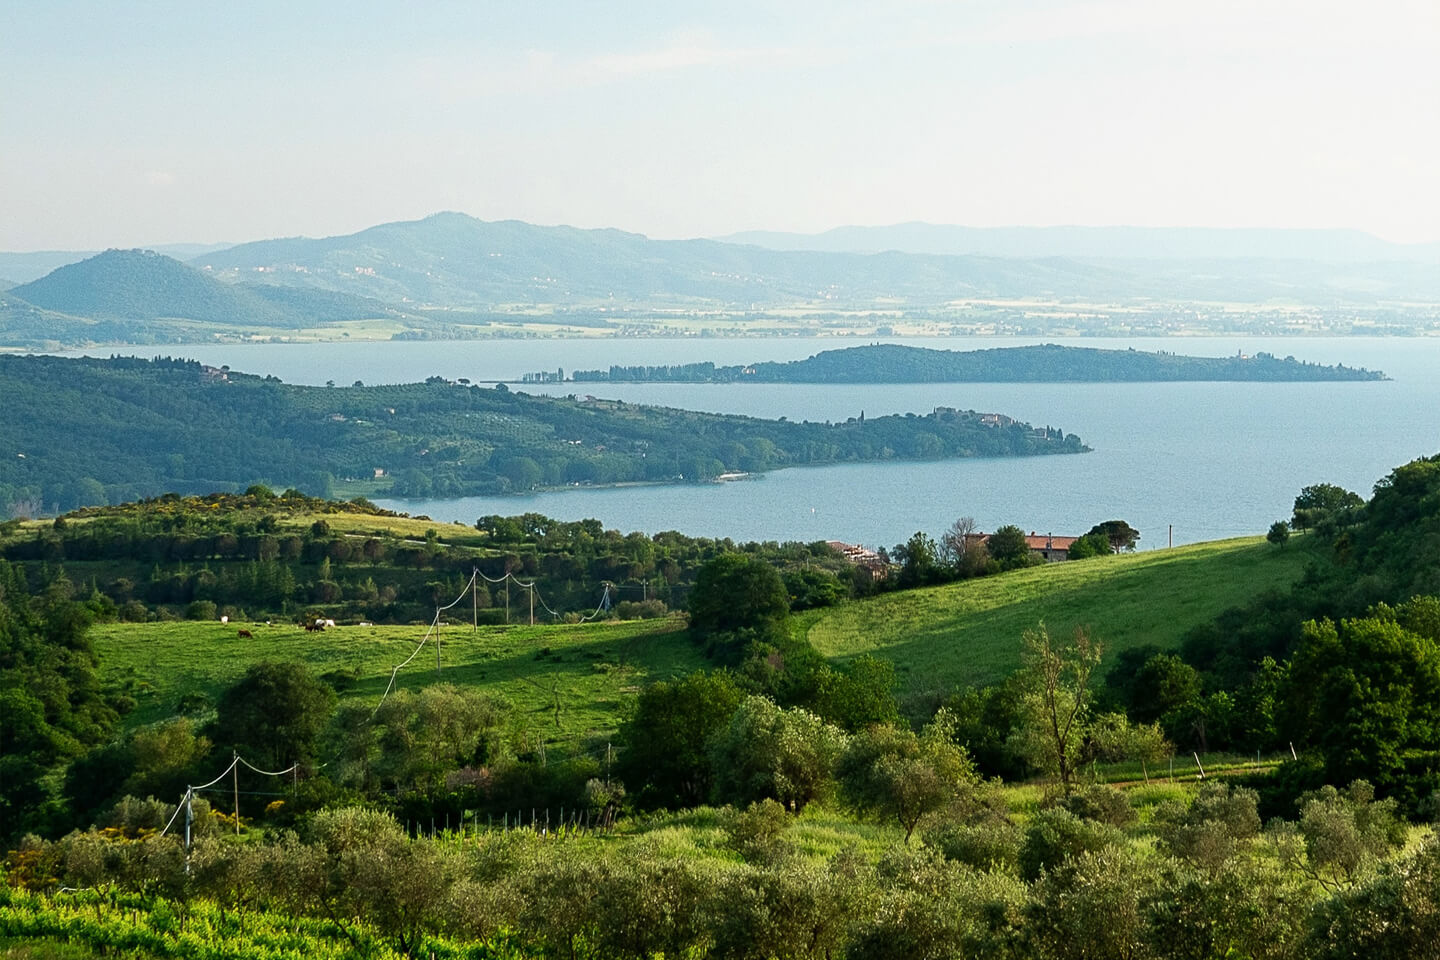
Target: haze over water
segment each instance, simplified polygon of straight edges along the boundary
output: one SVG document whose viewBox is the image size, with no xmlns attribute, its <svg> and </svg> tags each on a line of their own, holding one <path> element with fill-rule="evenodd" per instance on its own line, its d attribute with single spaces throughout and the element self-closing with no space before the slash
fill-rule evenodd
<svg viewBox="0 0 1440 960">
<path fill-rule="evenodd" d="M 718 484 L 575 489 L 522 496 L 379 502 L 390 508 L 471 524 L 480 515 L 538 512 L 562 519 L 598 518 L 608 527 L 652 533 L 665 529 L 742 540 L 839 539 L 871 545 L 894 545 L 919 529 L 936 536 L 958 516 L 973 515 L 984 530 L 1009 522 L 1041 533 L 1078 534 L 1102 519 L 1124 518 L 1142 531 L 1141 548 L 1164 547 L 1172 523 L 1175 544 L 1263 532 L 1273 520 L 1286 517 L 1301 485 L 1334 482 L 1368 496 L 1374 483 L 1400 463 L 1440 452 L 1440 339 L 1248 337 L 1072 340 L 986 337 L 887 341 L 950 349 L 974 349 L 1042 342 L 1211 355 L 1259 352 L 1384 370 L 1392 381 L 1361 383 L 974 384 L 844 385 L 562 384 L 520 387 L 531 392 L 578 393 L 691 409 L 819 421 L 910 412 L 924 414 L 941 405 L 997 412 L 1080 435 L 1095 451 L 1077 456 L 852 464 L 779 470 L 754 481 Z M 792 359 L 867 341 L 859 338 L 706 339 L 679 340 L 547 340 L 178 347 L 175 354 L 298 383 L 410 382 L 434 375 L 475 380 L 517 377 L 528 371 L 713 360 L 718 363 Z"/>
</svg>

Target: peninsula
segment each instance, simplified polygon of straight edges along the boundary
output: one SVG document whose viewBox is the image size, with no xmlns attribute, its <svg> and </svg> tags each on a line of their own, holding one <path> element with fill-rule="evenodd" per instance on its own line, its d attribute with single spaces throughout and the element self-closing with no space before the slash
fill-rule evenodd
<svg viewBox="0 0 1440 960">
<path fill-rule="evenodd" d="M 236 492 L 258 482 L 321 494 L 416 497 L 458 497 L 581 485 L 708 481 L 729 473 L 756 473 L 787 466 L 900 459 L 1019 456 L 1084 452 L 1081 438 L 1050 426 L 1033 427 L 1004 415 L 940 407 L 931 412 L 818 423 L 712 414 L 590 398 L 537 396 L 433 376 L 422 383 L 388 386 L 298 386 L 184 359 L 0 357 L 0 513 L 33 515 L 95 504 L 116 503 L 164 493 Z"/>
</svg>

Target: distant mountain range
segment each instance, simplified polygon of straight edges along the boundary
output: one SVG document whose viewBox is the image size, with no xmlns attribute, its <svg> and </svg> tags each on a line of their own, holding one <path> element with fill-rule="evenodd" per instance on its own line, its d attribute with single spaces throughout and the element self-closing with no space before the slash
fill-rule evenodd
<svg viewBox="0 0 1440 960">
<path fill-rule="evenodd" d="M 1000 258 L 783 252 L 708 240 L 657 240 L 619 230 L 537 226 L 518 221 L 485 222 L 459 213 L 441 213 L 416 221 L 385 224 L 348 236 L 314 240 L 301 238 L 248 243 L 191 261 L 230 281 L 259 275 L 272 282 L 358 293 L 389 301 L 452 306 L 491 307 L 501 304 L 671 304 L 736 308 L 829 300 L 847 305 L 892 296 L 930 302 L 978 296 L 1070 295 L 1124 281 L 1110 271 L 1061 261 L 1035 262 Z"/>
<path fill-rule="evenodd" d="M 983 228 L 913 222 L 883 226 L 845 226 L 814 234 L 761 231 L 748 231 L 717 238 L 724 242 L 756 245 L 774 250 L 867 253 L 889 252 L 1024 258 L 1203 260 L 1237 259 L 1308 260 L 1326 263 L 1421 262 L 1440 265 L 1440 243 L 1399 245 L 1358 230 L 1306 229 L 1095 227 L 1080 226 Z"/>
<path fill-rule="evenodd" d="M 1205 231 L 1086 228 L 984 231 L 923 225 L 855 229 L 793 240 L 878 250 L 899 241 L 930 244 L 927 252 L 777 249 L 713 240 L 657 240 L 617 230 L 538 226 L 518 221 L 485 222 L 459 213 L 441 213 L 420 220 L 383 224 L 348 236 L 268 240 L 221 248 L 206 247 L 186 264 L 158 252 L 110 250 L 57 268 L 7 291 L 0 305 L 0 345 L 42 347 L 58 343 L 171 342 L 312 328 L 355 320 L 390 319 L 414 335 L 467 335 L 495 320 L 514 323 L 538 306 L 587 326 L 606 325 L 618 314 L 680 309 L 741 315 L 797 306 L 820 312 L 854 310 L 945 310 L 956 301 L 1047 300 L 1106 304 L 1255 303 L 1275 301 L 1327 308 L 1402 303 L 1440 304 L 1440 265 L 1423 259 L 1424 248 L 1402 248 L 1349 231 Z M 65 254 L 0 255 L 0 276 L 25 277 L 14 269 Z M 987 255 L 956 253 L 967 237 L 988 237 Z M 1281 259 L 1278 254 L 1328 254 L 1330 259 Z M 1396 250 L 1392 260 L 1366 257 Z M 1228 255 L 1269 251 L 1269 257 Z"/>
</svg>

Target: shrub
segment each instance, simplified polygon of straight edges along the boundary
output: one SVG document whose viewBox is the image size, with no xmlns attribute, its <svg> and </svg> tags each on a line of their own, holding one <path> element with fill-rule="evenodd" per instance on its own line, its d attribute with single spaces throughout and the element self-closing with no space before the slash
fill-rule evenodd
<svg viewBox="0 0 1440 960">
<path fill-rule="evenodd" d="M 947 860 L 954 861 L 981 871 L 998 870 L 1009 872 L 1017 869 L 1022 839 L 1021 831 L 1007 819 L 997 823 L 969 824 L 951 822 L 927 831 L 924 836 L 925 845 L 937 851 Z"/>
<path fill-rule="evenodd" d="M 197 600 L 190 603 L 186 608 L 185 619 L 199 621 L 211 621 L 217 619 L 217 606 L 213 601 L 205 600 Z"/>
<path fill-rule="evenodd" d="M 728 807 L 722 817 L 722 827 L 726 835 L 725 846 L 738 853 L 748 861 L 762 863 L 778 859 L 789 847 L 783 836 L 791 821 L 784 807 L 777 801 L 768 798 L 752 803 L 741 812 Z"/>
<path fill-rule="evenodd" d="M 1018 862 L 1022 877 L 1029 881 L 1037 880 L 1042 873 L 1088 852 L 1094 852 L 1118 843 L 1123 839 L 1118 830 L 1105 824 L 1081 819 L 1061 806 L 1038 813 L 1026 828 L 1018 856 Z"/>
<path fill-rule="evenodd" d="M 1214 871 L 1237 853 L 1241 844 L 1256 836 L 1261 826 L 1257 810 L 1258 794 L 1253 790 L 1220 783 L 1204 785 L 1188 808 L 1176 803 L 1164 803 L 1155 811 L 1162 846 L 1171 854 Z"/>
</svg>

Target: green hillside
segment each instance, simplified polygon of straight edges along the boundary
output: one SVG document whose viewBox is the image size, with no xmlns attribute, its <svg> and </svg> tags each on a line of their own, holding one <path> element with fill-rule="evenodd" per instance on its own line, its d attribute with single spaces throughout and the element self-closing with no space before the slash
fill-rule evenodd
<svg viewBox="0 0 1440 960">
<path fill-rule="evenodd" d="M 80 262 L 62 266 L 46 276 L 13 289 L 13 295 L 43 309 L 95 319 L 132 321 L 185 320 L 229 327 L 297 327 L 386 316 L 396 311 L 375 301 L 342 292 L 284 287 L 276 285 L 225 283 L 169 257 L 146 250 L 110 250 Z"/>
<path fill-rule="evenodd" d="M 410 385 L 333 387 L 299 386 L 179 360 L 0 357 L 0 449 L 16 452 L 0 459 L 0 515 L 17 503 L 38 502 L 54 510 L 157 495 L 243 489 L 256 482 L 326 492 L 336 480 L 380 478 L 374 495 L 442 497 L 526 492 L 541 486 L 705 480 L 729 471 L 759 472 L 794 465 L 885 460 L 1079 453 L 1087 449 L 1076 435 L 1011 421 L 986 421 L 975 411 L 940 410 L 923 416 L 897 415 L 833 424 L 760 419 L 612 402 L 538 396 L 447 382 L 438 376 Z"/>
<path fill-rule="evenodd" d="M 473 633 L 470 623 L 449 622 L 441 628 L 441 672 L 437 678 L 433 640 L 396 678 L 397 689 L 447 682 L 477 687 L 510 699 L 533 730 L 553 741 L 607 733 L 618 726 L 620 702 L 646 683 L 687 673 L 704 665 L 698 649 L 685 637 L 680 619 L 545 626 L 483 626 Z M 252 665 L 264 661 L 299 661 L 318 675 L 338 671 L 354 678 L 354 685 L 343 691 L 341 699 L 378 703 L 394 668 L 412 654 L 428 630 L 425 626 L 341 626 L 315 634 L 289 623 L 235 624 L 180 622 L 136 624 L 111 623 L 94 627 L 91 634 L 105 681 L 123 686 L 138 703 L 126 724 L 137 725 L 173 716 L 182 696 L 199 692 L 212 701 Z M 239 629 L 250 630 L 254 639 L 239 639 Z"/>
<path fill-rule="evenodd" d="M 1084 626 L 1105 645 L 1108 659 L 1124 649 L 1149 644 L 1175 648 L 1187 630 L 1272 588 L 1287 589 L 1315 556 L 1302 544 L 1279 550 L 1260 538 L 1244 538 L 1029 568 L 961 583 L 890 594 L 825 611 L 808 625 L 807 639 L 825 656 L 838 661 L 869 652 L 895 661 L 902 686 L 901 696 L 999 680 L 1018 666 L 1022 634 L 1043 621 L 1054 637 Z"/>
<path fill-rule="evenodd" d="M 1033 568 L 947 586 L 899 592 L 802 615 L 800 627 L 820 652 L 835 662 L 870 652 L 896 661 L 902 696 L 997 680 L 1018 666 L 1021 635 L 1043 620 L 1055 634 L 1083 624 L 1103 641 L 1109 654 L 1148 643 L 1173 648 L 1188 629 L 1271 588 L 1288 588 L 1313 556 L 1303 546 L 1278 549 L 1255 537 Z M 649 681 L 680 675 L 707 665 L 676 619 L 554 626 L 481 626 L 476 634 L 460 614 L 442 629 L 441 657 L 444 680 L 493 690 L 516 702 L 549 737 L 563 739 L 615 729 L 622 699 Z M 393 667 L 409 656 L 426 632 L 423 626 L 343 626 L 315 635 L 292 625 L 182 623 L 102 624 L 92 632 L 105 680 L 124 686 L 139 703 L 129 723 L 149 722 L 173 714 L 183 694 L 199 692 L 212 699 L 251 664 L 265 660 L 300 660 L 318 674 L 340 671 L 356 679 L 343 696 L 379 700 Z M 397 678 L 401 685 L 419 686 L 435 681 L 435 649 L 429 645 Z M 238 639 L 240 628 L 251 630 L 254 639 Z"/>
</svg>

